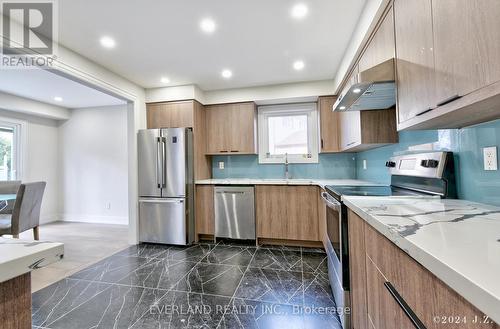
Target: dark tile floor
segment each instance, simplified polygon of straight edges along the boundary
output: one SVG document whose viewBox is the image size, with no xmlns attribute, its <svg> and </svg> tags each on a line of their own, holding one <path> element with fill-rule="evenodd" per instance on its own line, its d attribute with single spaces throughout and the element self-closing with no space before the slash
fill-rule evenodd
<svg viewBox="0 0 500 329">
<path fill-rule="evenodd" d="M 327 276 L 326 254 L 321 249 L 280 247 L 269 246 L 259 247 L 221 242 L 217 244 L 200 244 L 189 247 L 166 246 L 145 244 L 131 247 L 99 262 L 71 276 L 33 294 L 33 328 L 79 328 L 258 328 L 262 329 L 277 328 L 291 329 L 296 328 L 341 328 L 337 315 Z"/>
</svg>

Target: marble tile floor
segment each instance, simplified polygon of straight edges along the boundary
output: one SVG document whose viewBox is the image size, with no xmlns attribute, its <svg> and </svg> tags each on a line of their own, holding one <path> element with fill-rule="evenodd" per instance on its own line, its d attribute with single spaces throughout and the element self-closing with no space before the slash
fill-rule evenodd
<svg viewBox="0 0 500 329">
<path fill-rule="evenodd" d="M 33 327 L 50 329 L 93 328 L 258 328 L 262 329 L 281 328 L 291 329 L 296 328 L 341 328 L 328 281 L 326 254 L 318 249 L 299 248 L 259 247 L 221 242 L 215 244 L 202 243 L 188 247 L 143 244 L 127 248 L 33 294 Z"/>
<path fill-rule="evenodd" d="M 40 226 L 40 239 L 44 240 L 60 242 L 64 243 L 65 254 L 62 260 L 31 272 L 33 293 L 43 288 L 75 273 L 84 268 L 128 247 L 128 227 L 124 225 L 101 224 L 57 221 Z M 20 234 L 20 239 L 33 240 L 32 230 L 30 230 Z"/>
</svg>

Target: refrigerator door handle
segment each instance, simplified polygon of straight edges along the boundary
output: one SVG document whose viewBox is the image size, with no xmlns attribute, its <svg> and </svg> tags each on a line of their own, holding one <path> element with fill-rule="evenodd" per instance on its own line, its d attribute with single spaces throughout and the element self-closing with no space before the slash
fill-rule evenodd
<svg viewBox="0 0 500 329">
<path fill-rule="evenodd" d="M 156 170 L 156 178 L 157 186 L 160 190 L 162 187 L 161 183 L 163 180 L 163 176 L 161 168 L 163 167 L 163 159 L 162 161 L 163 156 L 161 156 L 162 152 L 161 143 L 161 137 L 157 137 L 157 154 L 156 159 L 157 157 Z"/>
<path fill-rule="evenodd" d="M 180 198 L 149 198 L 147 199 L 139 199 L 139 203 L 184 203 L 185 201 L 184 199 Z"/>
<path fill-rule="evenodd" d="M 163 149 L 163 157 L 162 172 L 162 188 L 166 188 L 167 184 L 166 179 L 167 181 L 167 158 L 166 160 L 167 154 L 167 141 L 165 137 L 162 137 Z"/>
</svg>

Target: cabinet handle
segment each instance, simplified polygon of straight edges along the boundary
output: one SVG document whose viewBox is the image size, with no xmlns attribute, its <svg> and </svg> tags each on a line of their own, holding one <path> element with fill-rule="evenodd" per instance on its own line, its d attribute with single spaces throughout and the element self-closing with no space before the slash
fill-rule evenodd
<svg viewBox="0 0 500 329">
<path fill-rule="evenodd" d="M 356 141 L 352 142 L 351 142 L 346 145 L 346 146 L 350 146 L 356 143 Z"/>
<path fill-rule="evenodd" d="M 237 150 L 233 150 L 229 151 L 234 153 L 235 152 L 240 152 Z"/>
<path fill-rule="evenodd" d="M 387 281 L 388 282 L 384 282 L 384 285 L 395 300 L 410 320 L 416 329 L 426 329 L 425 325 L 421 322 L 421 321 L 409 306 L 402 297 L 391 283 Z"/>
<path fill-rule="evenodd" d="M 442 106 L 446 104 L 450 103 L 456 100 L 461 98 L 462 96 L 456 94 L 443 100 L 439 102 L 438 102 L 436 107 Z"/>
<path fill-rule="evenodd" d="M 225 150 L 222 150 L 218 152 L 222 153 L 226 153 L 229 151 Z"/>
<path fill-rule="evenodd" d="M 435 109 L 436 108 L 429 108 L 427 109 L 423 110 L 425 111 L 420 112 L 415 115 L 417 117 L 427 113 Z"/>
<path fill-rule="evenodd" d="M 324 147 L 324 141 L 325 140 L 321 139 L 321 148 L 323 151 Z"/>
</svg>

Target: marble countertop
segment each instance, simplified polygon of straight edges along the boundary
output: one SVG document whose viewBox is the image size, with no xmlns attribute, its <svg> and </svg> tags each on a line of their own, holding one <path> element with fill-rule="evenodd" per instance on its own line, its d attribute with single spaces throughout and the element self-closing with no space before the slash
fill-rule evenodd
<svg viewBox="0 0 500 329">
<path fill-rule="evenodd" d="M 500 208 L 463 200 L 422 199 L 398 197 L 359 197 L 347 196 L 343 198 L 344 203 L 373 227 L 393 242 L 413 258 L 496 322 L 500 324 Z"/>
<path fill-rule="evenodd" d="M 199 185 L 270 185 L 312 185 L 319 186 L 323 188 L 327 185 L 351 185 L 360 186 L 364 185 L 373 186 L 381 185 L 367 181 L 350 179 L 263 179 L 241 178 L 227 178 L 225 179 L 215 179 L 197 180 L 195 183 Z"/>
<path fill-rule="evenodd" d="M 33 270 L 55 262 L 61 259 L 64 253 L 64 248 L 63 243 L 39 241 L 31 241 L 15 239 L 1 238 L 0 236 L 0 282 L 3 282 L 29 272 Z"/>
</svg>

